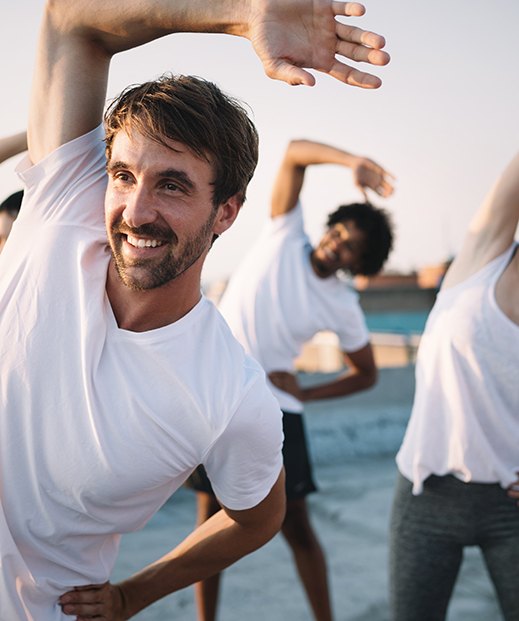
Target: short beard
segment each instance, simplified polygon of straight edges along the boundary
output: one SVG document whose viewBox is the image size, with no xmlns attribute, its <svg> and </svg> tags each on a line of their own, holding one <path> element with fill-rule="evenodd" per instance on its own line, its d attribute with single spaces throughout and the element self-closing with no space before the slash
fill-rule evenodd
<svg viewBox="0 0 519 621">
<path fill-rule="evenodd" d="M 116 270 L 124 285 L 134 291 L 143 291 L 161 287 L 176 279 L 185 272 L 198 260 L 211 244 L 212 238 L 212 229 L 216 216 L 216 210 L 213 210 L 210 216 L 194 235 L 186 239 L 180 248 L 177 236 L 171 231 L 166 232 L 153 225 L 146 225 L 136 228 L 129 227 L 121 219 L 112 225 L 110 240 L 110 245 Z M 159 263 L 154 264 L 152 260 L 143 259 L 134 261 L 128 264 L 120 249 L 124 236 L 128 234 L 135 236 L 146 236 L 151 238 L 168 239 L 167 243 L 173 245 L 171 250 Z M 134 277 L 129 272 L 129 268 L 142 268 L 141 277 Z"/>
</svg>

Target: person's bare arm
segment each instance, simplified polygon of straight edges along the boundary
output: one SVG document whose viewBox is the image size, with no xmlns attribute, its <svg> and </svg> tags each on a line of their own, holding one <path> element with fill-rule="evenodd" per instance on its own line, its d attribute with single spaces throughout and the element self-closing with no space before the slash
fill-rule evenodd
<svg viewBox="0 0 519 621">
<path fill-rule="evenodd" d="M 280 529 L 285 513 L 285 493 L 284 470 L 265 499 L 254 508 L 242 511 L 235 511 L 224 508 L 201 525 L 178 546 L 165 556 L 132 577 L 118 584 L 107 583 L 78 588 L 63 595 L 59 600 L 65 614 L 90 616 L 97 615 L 105 621 L 122 621 L 128 619 L 160 598 L 221 571 L 242 557 L 252 552 L 270 540 Z"/>
<path fill-rule="evenodd" d="M 496 182 L 470 224 L 464 242 L 460 251 L 450 267 L 442 284 L 442 288 L 451 287 L 461 282 L 479 270 L 506 250 L 513 241 L 519 221 L 519 154 L 517 154 Z"/>
<path fill-rule="evenodd" d="M 273 218 L 287 213 L 294 209 L 297 204 L 303 185 L 307 167 L 314 165 L 331 164 L 339 165 L 352 170 L 353 182 L 366 199 L 366 192 L 368 188 L 381 196 L 386 197 L 391 195 L 393 191 L 393 176 L 386 170 L 369 158 L 358 156 L 339 148 L 325 144 L 308 140 L 294 140 L 289 143 L 274 183 L 271 200 L 271 217 Z"/>
<path fill-rule="evenodd" d="M 0 163 L 26 150 L 27 150 L 27 135 L 25 131 L 16 134 L 4 137 L 0 139 Z"/>
<path fill-rule="evenodd" d="M 348 368 L 346 372 L 329 382 L 307 387 L 300 386 L 295 375 L 291 373 L 274 371 L 268 375 L 271 382 L 278 388 L 292 395 L 302 402 L 342 397 L 371 388 L 377 382 L 377 368 L 375 364 L 372 348 L 369 344 L 355 352 L 343 353 L 344 360 Z"/>
<path fill-rule="evenodd" d="M 362 16 L 365 7 L 357 3 L 333 2 L 329 0 L 214 0 L 210 3 L 199 0 L 130 0 L 120 1 L 90 0 L 83 2 L 71 2 L 67 0 L 47 0 L 43 16 L 31 98 L 29 129 L 29 150 L 32 161 L 37 162 L 58 146 L 91 130 L 101 122 L 104 107 L 110 61 L 113 55 L 174 32 L 220 32 L 244 37 L 250 40 L 269 77 L 293 84 L 314 84 L 315 78 L 303 68 L 314 68 L 348 84 L 374 89 L 381 84 L 378 78 L 350 66 L 335 56 L 376 65 L 385 65 L 390 57 L 380 49 L 386 44 L 383 37 L 337 21 L 336 16 Z"/>
</svg>

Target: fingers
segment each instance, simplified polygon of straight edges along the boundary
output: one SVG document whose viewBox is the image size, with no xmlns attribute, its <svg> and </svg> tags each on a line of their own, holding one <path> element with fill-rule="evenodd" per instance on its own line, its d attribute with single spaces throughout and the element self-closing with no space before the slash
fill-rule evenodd
<svg viewBox="0 0 519 621">
<path fill-rule="evenodd" d="M 386 198 L 393 194 L 394 190 L 393 184 L 383 178 L 378 181 L 378 183 L 371 188 L 381 197 Z"/>
<path fill-rule="evenodd" d="M 336 52 L 341 55 L 357 62 L 365 62 L 374 65 L 383 66 L 389 63 L 390 57 L 387 52 L 347 41 L 338 40 L 336 47 Z"/>
<path fill-rule="evenodd" d="M 345 2 L 333 1 L 332 4 L 332 8 L 335 15 L 337 16 L 341 15 L 346 16 L 360 16 L 364 15 L 366 11 L 365 7 L 361 3 L 353 2 Z"/>
<path fill-rule="evenodd" d="M 313 75 L 304 69 L 283 60 L 278 60 L 264 64 L 264 69 L 267 76 L 272 79 L 283 81 L 293 86 L 301 85 L 310 86 L 315 86 L 315 79 Z"/>
<path fill-rule="evenodd" d="M 331 68 L 323 71 L 332 77 L 346 84 L 367 89 L 375 89 L 381 87 L 382 81 L 378 77 L 372 74 L 358 70 L 336 59 Z M 314 76 L 303 68 L 296 66 L 285 61 L 278 61 L 263 65 L 266 75 L 270 78 L 283 81 L 293 86 L 301 85 L 310 86 L 314 86 L 316 81 Z"/>
<path fill-rule="evenodd" d="M 104 605 L 99 602 L 91 603 L 78 598 L 73 601 L 61 605 L 63 613 L 67 615 L 75 615 L 88 618 L 94 617 L 99 618 L 105 618 L 103 614 L 105 610 Z"/>
<path fill-rule="evenodd" d="M 383 181 L 375 188 L 375 192 L 382 197 L 385 198 L 389 197 L 393 193 L 394 189 L 392 185 L 385 181 Z"/>
<path fill-rule="evenodd" d="M 385 40 L 381 35 L 337 22 L 336 30 L 337 38 L 336 53 L 355 62 L 363 62 L 378 66 L 383 66 L 390 62 L 390 55 L 381 49 L 385 44 Z M 347 84 L 367 89 L 375 89 L 381 87 L 382 81 L 376 76 L 352 67 L 336 57 L 333 67 L 327 72 L 333 77 Z"/>
<path fill-rule="evenodd" d="M 386 43 L 385 38 L 379 34 L 346 24 L 336 22 L 336 36 L 341 41 L 348 42 L 378 50 L 382 50 Z"/>
<path fill-rule="evenodd" d="M 368 188 L 373 191 L 380 196 L 384 198 L 391 196 L 394 190 L 393 186 L 384 181 L 382 181 L 375 186 L 367 185 L 359 185 L 357 186 L 359 190 L 363 195 L 366 202 L 370 202 L 366 191 Z"/>
<path fill-rule="evenodd" d="M 95 618 L 99 621 L 105 621 L 107 612 L 107 593 L 106 584 L 101 585 L 89 585 L 81 587 L 76 587 L 72 590 L 62 595 L 59 600 L 61 606 L 64 614 L 69 615 L 76 615 L 79 620 L 86 618 Z"/>
<path fill-rule="evenodd" d="M 367 89 L 375 89 L 381 87 L 382 81 L 377 76 L 358 70 L 336 59 L 331 69 L 327 73 L 332 77 L 346 84 Z"/>
</svg>

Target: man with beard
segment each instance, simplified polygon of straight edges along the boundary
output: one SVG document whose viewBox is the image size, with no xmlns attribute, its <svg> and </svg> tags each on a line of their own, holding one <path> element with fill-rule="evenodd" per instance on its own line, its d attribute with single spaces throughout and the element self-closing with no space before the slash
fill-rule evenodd
<svg viewBox="0 0 519 621">
<path fill-rule="evenodd" d="M 367 203 L 356 203 L 342 206 L 328 216 L 328 228 L 320 241 L 313 249 L 304 228 L 303 214 L 299 199 L 308 167 L 327 164 L 339 165 L 352 170 L 354 182 L 365 198 L 368 189 L 386 198 L 394 191 L 391 175 L 375 162 L 332 146 L 308 140 L 295 140 L 289 144 L 274 183 L 271 204 L 271 217 L 257 241 L 231 278 L 218 308 L 247 353 L 257 359 L 268 374 L 272 389 L 282 409 L 284 437 L 283 455 L 286 474 L 287 511 L 281 530 L 293 553 L 298 572 L 316 621 L 331 621 L 332 615 L 324 553 L 310 522 L 305 497 L 316 490 L 313 478 L 302 414 L 304 402 L 345 396 L 372 387 L 377 374 L 364 317 L 356 294 L 341 277 L 341 272 L 369 275 L 379 272 L 392 246 L 392 232 L 386 213 Z M 293 370 L 294 361 L 305 342 L 324 329 L 337 334 L 348 370 L 331 381 L 305 388 L 299 386 Z M 204 470 L 201 466 L 190 479 L 190 485 L 197 490 L 198 520 L 201 524 L 220 508 Z M 200 621 L 215 621 L 217 606 L 219 576 L 214 576 L 196 586 Z"/>
<path fill-rule="evenodd" d="M 122 2 L 54 0 L 45 6 L 35 70 L 28 132 L 29 156 L 18 169 L 25 184 L 25 203 L 11 239 L 1 257 L 0 282 L 0 503 L 0 619 L 64 621 L 72 614 L 80 618 L 127 619 L 161 597 L 215 573 L 266 542 L 279 529 L 284 513 L 280 410 L 265 384 L 261 368 L 244 354 L 215 308 L 200 294 L 200 272 L 212 240 L 234 223 L 257 161 L 257 134 L 242 107 L 212 84 L 197 78 L 168 76 L 125 91 L 109 109 L 101 126 L 110 60 L 114 54 L 177 31 L 211 31 L 249 37 L 270 76 L 295 84 L 314 81 L 301 66 L 320 69 L 350 83 L 376 87 L 380 81 L 335 59 L 337 53 L 381 65 L 388 61 L 382 37 L 337 23 L 335 14 L 362 15 L 362 5 L 288 0 L 274 3 L 135 0 Z M 225 508 L 165 556 L 119 585 L 109 583 L 121 533 L 142 527 L 200 463 L 205 465 Z"/>
</svg>

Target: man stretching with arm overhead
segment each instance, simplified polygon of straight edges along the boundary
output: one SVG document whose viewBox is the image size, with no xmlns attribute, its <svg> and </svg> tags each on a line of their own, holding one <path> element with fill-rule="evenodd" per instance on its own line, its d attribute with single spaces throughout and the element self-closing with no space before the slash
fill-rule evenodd
<svg viewBox="0 0 519 621">
<path fill-rule="evenodd" d="M 380 81 L 334 60 L 337 52 L 381 64 L 387 62 L 381 37 L 336 24 L 336 13 L 362 15 L 361 5 L 324 2 L 253 2 L 141 0 L 76 2 L 49 0 L 44 9 L 32 95 L 28 133 L 29 157 L 20 168 L 27 195 L 14 231 L 0 259 L 0 516 L 0 619 L 12 621 L 66 621 L 70 615 L 116 621 L 127 619 L 161 597 L 216 572 L 263 544 L 278 530 L 284 515 L 284 485 L 280 452 L 282 437 L 279 409 L 264 382 L 262 369 L 242 352 L 221 317 L 200 293 L 200 272 L 214 236 L 223 233 L 236 218 L 256 164 L 258 136 L 240 105 L 205 80 L 170 76 L 127 90 L 110 108 L 102 122 L 111 56 L 172 32 L 205 31 L 242 35 L 252 40 L 269 76 L 295 83 L 312 83 L 313 77 L 301 67 L 315 67 L 349 82 L 377 86 Z M 141 528 L 200 462 L 209 471 L 225 508 L 158 561 L 117 586 L 109 583 L 121 533 Z M 247 483 L 243 482 L 242 465 L 247 461 Z"/>
</svg>

